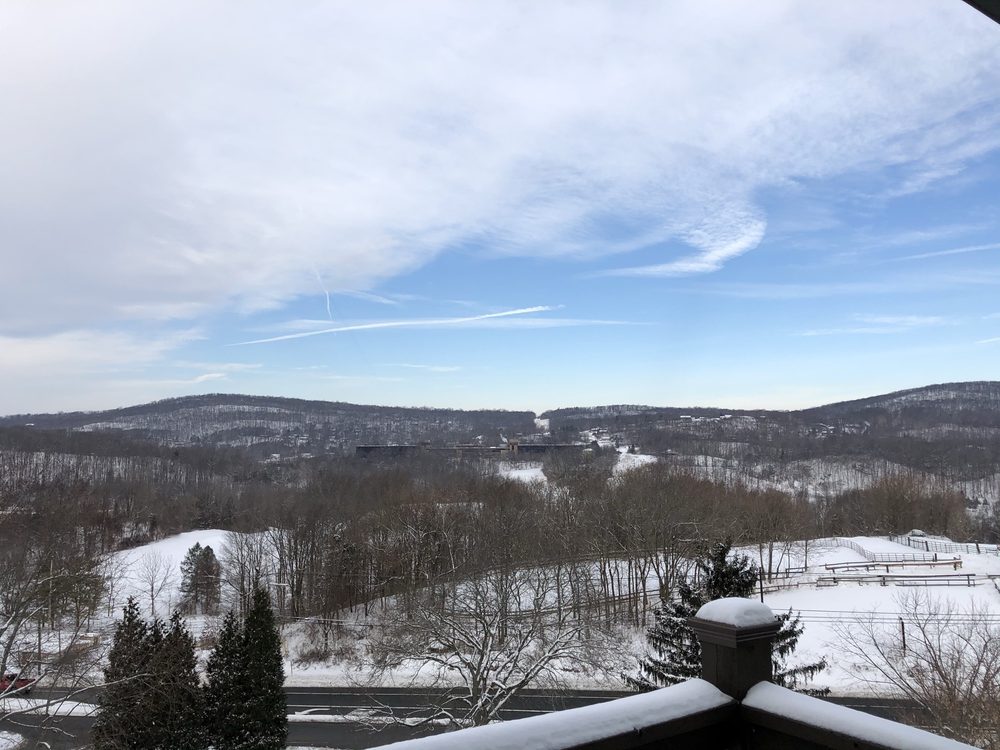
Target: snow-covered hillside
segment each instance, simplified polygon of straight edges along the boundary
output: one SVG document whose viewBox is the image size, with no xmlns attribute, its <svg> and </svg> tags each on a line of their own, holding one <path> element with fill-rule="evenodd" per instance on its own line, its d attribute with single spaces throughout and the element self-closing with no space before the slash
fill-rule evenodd
<svg viewBox="0 0 1000 750">
<path fill-rule="evenodd" d="M 196 544 L 212 547 L 217 557 L 221 556 L 226 536 L 229 532 L 215 529 L 205 529 L 178 534 L 135 548 L 115 553 L 112 569 L 121 573 L 121 581 L 113 592 L 117 611 L 129 596 L 135 597 L 143 609 L 162 618 L 167 618 L 180 601 L 181 563 L 188 550 Z"/>
</svg>

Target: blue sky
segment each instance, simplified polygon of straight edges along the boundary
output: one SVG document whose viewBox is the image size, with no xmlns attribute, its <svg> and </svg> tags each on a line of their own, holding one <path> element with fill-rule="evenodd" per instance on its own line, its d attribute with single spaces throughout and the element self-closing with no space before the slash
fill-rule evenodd
<svg viewBox="0 0 1000 750">
<path fill-rule="evenodd" d="M 1 7 L 0 139 L 0 413 L 102 408 L 191 393 L 236 392 L 385 404 L 542 409 L 605 403 L 795 408 L 935 382 L 999 378 L 1000 350 L 1000 27 L 957 0 L 898 3 L 619 3 L 577 3 L 161 3 L 9 2 Z"/>
</svg>

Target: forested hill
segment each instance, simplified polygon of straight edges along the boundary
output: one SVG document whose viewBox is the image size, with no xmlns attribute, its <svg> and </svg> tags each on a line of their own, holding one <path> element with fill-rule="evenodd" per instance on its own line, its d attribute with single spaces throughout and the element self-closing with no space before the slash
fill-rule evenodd
<svg viewBox="0 0 1000 750">
<path fill-rule="evenodd" d="M 731 409 L 719 407 L 662 407 L 638 405 L 617 405 L 565 408 L 546 412 L 539 416 L 549 419 L 552 430 L 579 429 L 598 426 L 610 429 L 631 426 L 647 426 L 659 420 L 709 421 L 717 423 L 735 419 L 737 424 L 760 420 L 789 427 L 818 428 L 822 431 L 873 432 L 892 432 L 964 427 L 973 430 L 977 428 L 1000 428 L 1000 381 L 977 381 L 932 385 L 849 401 L 792 411 Z"/>
<path fill-rule="evenodd" d="M 49 414 L 30 414 L 0 417 L 0 427 L 32 425 L 37 428 L 98 432 L 115 432 L 125 436 L 175 446 L 223 446 L 247 449 L 255 456 L 338 453 L 362 443 L 468 442 L 482 435 L 488 443 L 497 443 L 499 433 L 511 434 L 532 432 L 535 428 L 532 413 L 495 410 L 468 411 L 444 409 L 370 406 L 345 403 L 242 395 L 212 394 L 162 400 L 147 404 L 105 411 Z"/>
<path fill-rule="evenodd" d="M 665 408 L 627 405 L 558 410 L 546 413 L 553 436 L 561 437 L 596 428 L 642 446 L 643 451 L 679 457 L 694 457 L 701 462 L 739 472 L 787 474 L 789 466 L 797 461 L 804 472 L 817 469 L 801 463 L 832 458 L 853 461 L 861 474 L 877 471 L 872 462 L 881 461 L 953 479 L 970 480 L 996 475 L 1000 466 L 1000 381 L 984 381 L 934 385 L 796 411 L 736 410 L 717 408 Z"/>
<path fill-rule="evenodd" d="M 751 482 L 792 477 L 780 486 L 814 486 L 825 476 L 851 471 L 855 485 L 899 467 L 925 472 L 952 481 L 988 481 L 998 486 L 988 494 L 1000 496 L 1000 382 L 964 382 L 929 386 L 797 411 L 742 410 L 702 407 L 676 408 L 624 405 L 552 410 L 540 416 L 549 420 L 544 435 L 531 412 L 388 407 L 283 398 L 219 394 L 171 399 L 109 411 L 19 415 L 0 418 L 0 428 L 22 428 L 6 436 L 7 442 L 24 450 L 52 452 L 52 446 L 31 448 L 27 430 L 101 434 L 121 442 L 122 455 L 131 455 L 127 440 L 162 446 L 237 450 L 247 459 L 351 454 L 357 444 L 451 444 L 478 441 L 495 446 L 501 434 L 521 437 L 522 441 L 588 442 L 598 433 L 619 445 L 636 444 L 642 451 L 719 478 Z M 971 496 L 984 492 L 978 485 L 966 489 Z"/>
</svg>

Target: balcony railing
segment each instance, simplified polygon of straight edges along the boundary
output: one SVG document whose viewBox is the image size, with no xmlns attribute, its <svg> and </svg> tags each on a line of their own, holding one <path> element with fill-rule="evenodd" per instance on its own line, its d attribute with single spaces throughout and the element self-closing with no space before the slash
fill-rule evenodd
<svg viewBox="0 0 1000 750">
<path fill-rule="evenodd" d="M 410 740 L 387 746 L 397 750 L 706 750 L 974 750 L 971 746 L 909 726 L 870 715 L 786 689 L 772 683 L 771 646 L 779 626 L 769 607 L 746 599 L 727 599 L 709 603 L 690 622 L 701 642 L 703 678 L 681 684 L 596 705 Z"/>
</svg>

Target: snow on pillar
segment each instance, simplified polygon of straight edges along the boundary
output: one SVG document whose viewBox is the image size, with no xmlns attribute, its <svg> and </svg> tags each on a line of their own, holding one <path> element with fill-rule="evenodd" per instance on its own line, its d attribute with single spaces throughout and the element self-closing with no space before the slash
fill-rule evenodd
<svg viewBox="0 0 1000 750">
<path fill-rule="evenodd" d="M 695 616 L 687 621 L 700 640 L 702 655 L 702 675 L 704 679 L 735 699 L 741 701 L 752 686 L 762 681 L 770 681 L 772 677 L 772 643 L 780 625 L 770 607 L 753 600 L 741 598 L 725 598 L 710 602 L 700 608 Z"/>
</svg>

